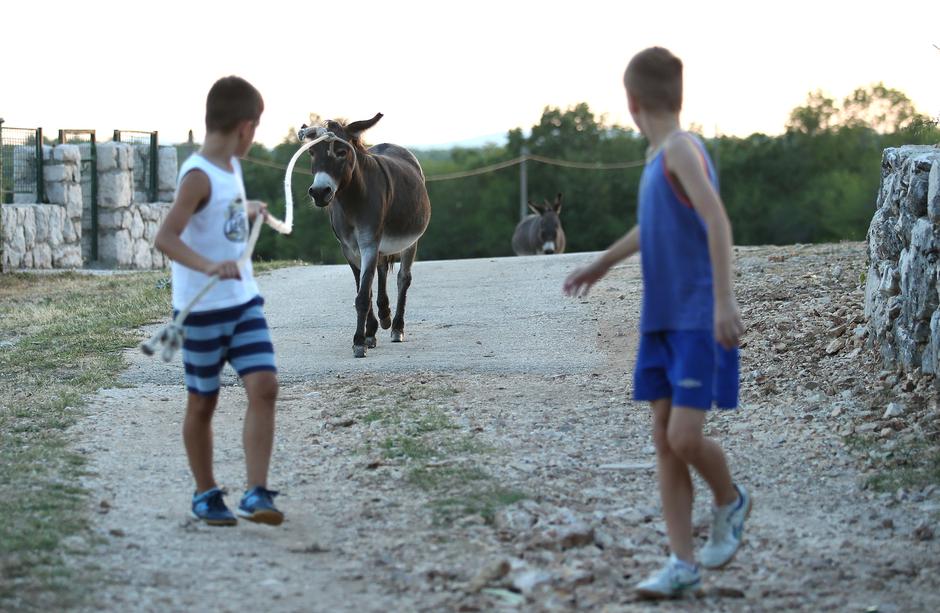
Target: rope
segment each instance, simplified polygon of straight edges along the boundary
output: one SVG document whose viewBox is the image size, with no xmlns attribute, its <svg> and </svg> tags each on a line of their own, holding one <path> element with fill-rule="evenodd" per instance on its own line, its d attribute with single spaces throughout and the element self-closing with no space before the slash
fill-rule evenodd
<svg viewBox="0 0 940 613">
<path fill-rule="evenodd" d="M 614 170 L 641 167 L 645 165 L 645 160 L 607 163 L 599 162 L 581 162 L 569 161 L 532 154 L 528 154 L 505 161 L 465 171 L 459 171 L 424 177 L 426 182 L 442 181 L 460 179 L 489 173 L 520 164 L 528 160 L 554 166 L 588 170 Z M 286 166 L 273 162 L 246 157 L 242 160 L 258 165 L 281 170 L 286 170 Z M 293 170 L 291 172 L 312 176 L 310 170 Z"/>
<path fill-rule="evenodd" d="M 286 214 L 283 222 L 270 215 L 258 215 L 254 222 L 244 251 L 237 262 L 239 269 L 250 260 L 260 233 L 261 227 L 264 222 L 280 233 L 289 235 L 292 231 L 293 211 L 293 202 L 291 190 L 291 177 L 294 165 L 302 153 L 320 141 L 337 138 L 329 132 L 305 144 L 294 154 L 286 168 L 284 183 Z M 171 361 L 177 350 L 182 347 L 184 336 L 183 322 L 195 306 L 220 279 L 219 275 L 212 275 L 204 286 L 185 308 L 181 309 L 173 321 L 160 329 L 147 341 L 141 344 L 142 353 L 153 356 L 159 345 L 163 346 L 161 357 L 166 362 Z"/>
</svg>

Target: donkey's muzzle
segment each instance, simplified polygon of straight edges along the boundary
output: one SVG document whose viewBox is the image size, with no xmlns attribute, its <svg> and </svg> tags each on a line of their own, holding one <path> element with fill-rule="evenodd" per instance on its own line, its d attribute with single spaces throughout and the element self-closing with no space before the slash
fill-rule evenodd
<svg viewBox="0 0 940 613">
<path fill-rule="evenodd" d="M 308 194 L 313 200 L 315 205 L 319 207 L 324 207 L 330 204 L 335 194 L 335 192 L 333 188 L 329 186 L 311 186 L 308 190 Z"/>
</svg>

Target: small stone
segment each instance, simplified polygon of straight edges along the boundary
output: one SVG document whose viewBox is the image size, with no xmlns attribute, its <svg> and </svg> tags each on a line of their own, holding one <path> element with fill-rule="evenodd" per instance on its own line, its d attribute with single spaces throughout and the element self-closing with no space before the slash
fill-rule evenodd
<svg viewBox="0 0 940 613">
<path fill-rule="evenodd" d="M 838 352 L 844 347 L 845 343 L 844 339 L 838 338 L 832 341 L 826 346 L 825 351 L 826 355 L 833 355 Z"/>
<path fill-rule="evenodd" d="M 883 520 L 881 524 L 882 528 L 887 529 L 893 530 L 895 526 L 893 521 L 891 518 L 887 518 Z"/>
<path fill-rule="evenodd" d="M 889 419 L 893 418 L 898 417 L 904 414 L 905 410 L 904 406 L 901 403 L 893 402 L 889 403 L 881 419 Z"/>
<path fill-rule="evenodd" d="M 933 528 L 924 521 L 913 530 L 913 538 L 917 541 L 923 542 L 931 540 L 935 537 Z"/>
<path fill-rule="evenodd" d="M 886 438 L 894 434 L 894 430 L 893 429 L 889 427 L 885 427 L 880 431 L 879 436 L 882 438 Z"/>
<path fill-rule="evenodd" d="M 110 529 L 109 532 L 110 535 L 116 537 L 123 537 L 127 534 L 121 529 L 116 528 L 114 529 Z"/>
<path fill-rule="evenodd" d="M 837 407 L 831 411 L 829 415 L 830 418 L 837 418 L 844 414 L 844 411 L 842 407 Z"/>
</svg>

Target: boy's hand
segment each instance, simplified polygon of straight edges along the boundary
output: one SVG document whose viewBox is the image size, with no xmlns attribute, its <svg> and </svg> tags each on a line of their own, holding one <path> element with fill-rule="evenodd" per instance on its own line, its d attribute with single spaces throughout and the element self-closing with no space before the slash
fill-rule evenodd
<svg viewBox="0 0 940 613">
<path fill-rule="evenodd" d="M 714 321 L 715 336 L 718 343 L 726 349 L 730 349 L 739 345 L 739 341 L 744 329 L 739 310 L 735 299 L 732 297 L 726 299 L 717 301 L 715 306 Z"/>
<path fill-rule="evenodd" d="M 267 204 L 265 202 L 254 200 L 248 200 L 246 207 L 249 220 L 253 220 L 260 214 L 264 220 L 269 216 Z"/>
<path fill-rule="evenodd" d="M 596 260 L 590 264 L 574 271 L 567 277 L 563 285 L 563 292 L 569 296 L 581 297 L 586 296 L 592 286 L 598 281 L 605 276 L 609 269 L 601 260 Z"/>
<path fill-rule="evenodd" d="M 202 272 L 208 276 L 217 275 L 221 280 L 232 279 L 241 279 L 238 263 L 234 260 L 225 260 L 227 261 L 216 262 L 210 265 L 207 269 Z"/>
</svg>

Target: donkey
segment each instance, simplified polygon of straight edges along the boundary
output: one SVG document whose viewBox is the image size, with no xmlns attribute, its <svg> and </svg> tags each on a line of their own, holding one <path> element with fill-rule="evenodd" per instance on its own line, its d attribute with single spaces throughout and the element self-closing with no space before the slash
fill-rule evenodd
<svg viewBox="0 0 940 613">
<path fill-rule="evenodd" d="M 404 315 L 407 292 L 412 280 L 411 268 L 416 256 L 417 243 L 429 224 L 431 209 L 423 172 L 417 159 L 410 151 L 397 145 L 385 143 L 366 148 L 361 139 L 362 133 L 375 125 L 384 116 L 380 112 L 370 119 L 348 123 L 330 120 L 309 128 L 304 124 L 297 135 L 302 140 L 330 133 L 330 137 L 310 148 L 313 180 L 308 192 L 317 207 L 328 207 L 332 229 L 353 272 L 357 288 L 356 301 L 357 322 L 353 340 L 353 353 L 356 358 L 365 357 L 366 349 L 376 347 L 376 328 L 391 329 L 391 342 L 402 342 L 404 338 Z M 390 267 L 395 260 L 399 260 L 397 308 L 392 322 L 386 283 Z M 377 320 L 372 309 L 372 286 L 378 272 Z"/>
<path fill-rule="evenodd" d="M 530 255 L 564 253 L 566 243 L 565 234 L 562 228 L 560 217 L 562 193 L 558 193 L 552 205 L 546 199 L 543 205 L 535 205 L 530 200 L 528 204 L 533 213 L 521 220 L 515 229 L 512 240 L 512 247 L 516 255 Z"/>
</svg>

